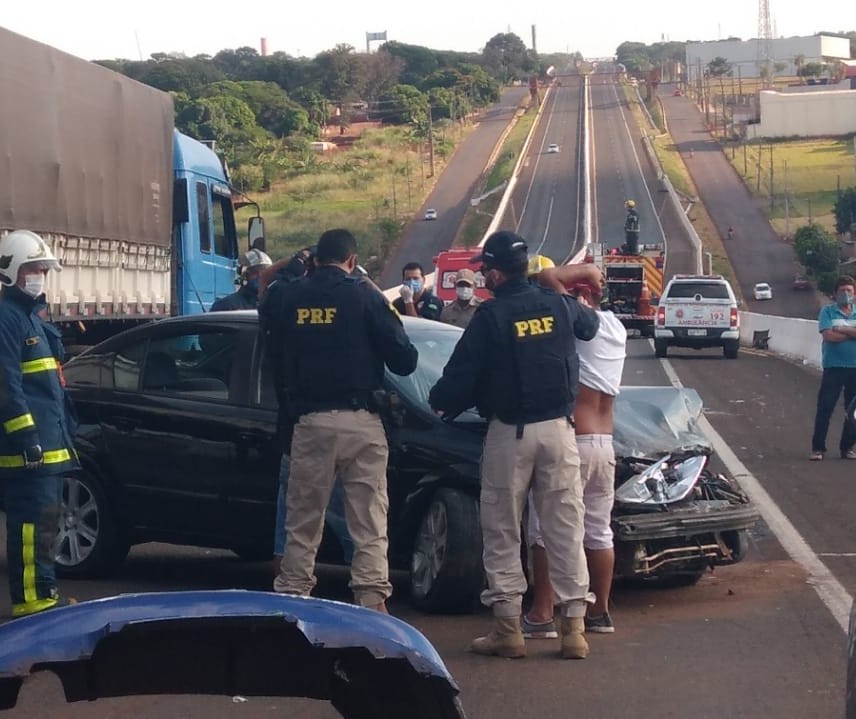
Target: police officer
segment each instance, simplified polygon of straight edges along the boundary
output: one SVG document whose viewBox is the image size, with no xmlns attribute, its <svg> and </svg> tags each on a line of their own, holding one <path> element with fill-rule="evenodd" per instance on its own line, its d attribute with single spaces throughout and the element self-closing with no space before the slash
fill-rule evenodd
<svg viewBox="0 0 856 719">
<path fill-rule="evenodd" d="M 64 391 L 60 362 L 65 358 L 58 330 L 42 320 L 38 313 L 44 306 L 43 290 L 47 273 L 50 269 L 60 270 L 60 265 L 41 236 L 26 230 L 15 230 L 0 240 L 0 281 L 3 287 L 0 305 L 0 486 L 4 494 L 6 516 L 8 573 L 13 617 L 19 617 L 54 607 L 60 601 L 55 579 L 54 552 L 60 512 L 63 475 L 79 467 L 73 444 L 74 429 L 70 403 Z"/>
<path fill-rule="evenodd" d="M 211 311 L 227 311 L 251 309 L 257 309 L 259 302 L 260 276 L 263 270 L 273 264 L 271 258 L 264 252 L 258 249 L 249 249 L 241 258 L 241 273 L 238 281 L 240 286 L 236 292 L 218 299 L 211 305 Z"/>
<path fill-rule="evenodd" d="M 496 298 L 480 305 L 428 398 L 434 410 L 451 416 L 474 405 L 490 420 L 482 455 L 480 512 L 488 586 L 481 600 L 494 611 L 494 628 L 488 635 L 473 640 L 471 652 L 508 657 L 525 657 L 526 649 L 520 623 L 523 595 L 528 587 L 520 563 L 520 525 L 530 486 L 539 515 L 557 601 L 561 608 L 561 657 L 584 658 L 588 652 L 583 625 L 589 581 L 583 549 L 583 510 L 579 463 L 572 418 L 578 382 L 578 364 L 574 338 L 589 340 L 595 336 L 599 325 L 596 313 L 570 297 L 527 283 L 527 248 L 524 239 L 510 231 L 493 232 L 477 257 L 485 282 Z M 600 271 L 593 265 L 580 265 L 579 280 L 602 285 Z"/>
<path fill-rule="evenodd" d="M 275 307 L 266 309 L 275 319 L 268 324 L 267 351 L 275 364 L 279 398 L 288 404 L 295 425 L 290 445 L 291 463 L 286 502 L 286 543 L 280 573 L 274 581 L 274 591 L 307 596 L 315 585 L 314 565 L 335 474 L 339 475 L 345 490 L 345 515 L 354 546 L 350 586 L 359 605 L 386 612 L 385 600 L 391 593 L 387 555 L 387 518 L 388 502 L 386 482 L 388 447 L 385 432 L 374 401 L 374 392 L 382 387 L 384 365 L 398 375 L 408 375 L 416 369 L 417 351 L 405 333 L 400 318 L 381 294 L 363 280 L 350 276 L 356 267 L 356 240 L 348 230 L 336 229 L 322 233 L 316 249 L 314 274 L 281 287 Z"/>
</svg>

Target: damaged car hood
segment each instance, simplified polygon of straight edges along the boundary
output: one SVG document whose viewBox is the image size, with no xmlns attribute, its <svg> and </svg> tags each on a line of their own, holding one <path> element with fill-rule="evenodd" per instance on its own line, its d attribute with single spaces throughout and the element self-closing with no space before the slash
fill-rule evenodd
<svg viewBox="0 0 856 719">
<path fill-rule="evenodd" d="M 704 454 L 711 454 L 712 446 L 701 430 L 698 423 L 703 411 L 703 403 L 697 390 L 686 388 L 645 386 L 622 386 L 614 404 L 614 448 L 617 457 L 652 457 L 669 452 L 684 451 L 697 451 Z"/>
<path fill-rule="evenodd" d="M 197 694 L 304 697 L 329 700 L 344 718 L 367 719 L 402 717 L 464 719 L 458 688 L 434 647 L 418 630 L 393 617 L 339 602 L 241 590 L 132 594 L 89 601 L 14 620 L 0 626 L 0 709 L 14 708 L 24 679 L 38 671 L 52 671 L 61 678 L 67 702 L 139 694 Z"/>
</svg>

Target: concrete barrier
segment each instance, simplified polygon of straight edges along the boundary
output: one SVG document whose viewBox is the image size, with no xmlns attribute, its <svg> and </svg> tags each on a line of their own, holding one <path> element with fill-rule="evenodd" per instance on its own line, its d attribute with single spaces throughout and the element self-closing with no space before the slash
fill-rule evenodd
<svg viewBox="0 0 856 719">
<path fill-rule="evenodd" d="M 780 317 L 749 312 L 740 312 L 740 340 L 742 345 L 752 347 L 755 331 L 769 333 L 768 349 L 778 355 L 820 369 L 821 365 L 821 339 L 816 320 Z"/>
</svg>

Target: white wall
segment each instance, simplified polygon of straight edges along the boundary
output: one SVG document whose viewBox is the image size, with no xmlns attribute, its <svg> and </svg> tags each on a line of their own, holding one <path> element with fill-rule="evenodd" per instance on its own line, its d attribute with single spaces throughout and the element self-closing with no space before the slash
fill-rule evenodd
<svg viewBox="0 0 856 719">
<path fill-rule="evenodd" d="M 795 93 L 781 93 L 774 91 L 761 91 L 760 96 L 760 123 L 746 126 L 747 139 L 803 136 L 805 137 L 845 135 L 856 132 L 856 90 L 832 90 L 834 91 Z"/>
<path fill-rule="evenodd" d="M 819 369 L 821 365 L 821 339 L 816 320 L 780 317 L 748 312 L 740 312 L 740 340 L 743 345 L 751 346 L 755 330 L 769 330 L 769 349 L 774 353 Z"/>
</svg>

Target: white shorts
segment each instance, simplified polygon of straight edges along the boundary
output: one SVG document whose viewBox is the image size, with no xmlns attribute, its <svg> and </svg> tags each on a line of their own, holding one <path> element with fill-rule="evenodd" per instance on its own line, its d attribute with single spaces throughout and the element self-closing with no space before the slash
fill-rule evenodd
<svg viewBox="0 0 856 719">
<path fill-rule="evenodd" d="M 583 488 L 583 500 L 585 508 L 585 524 L 584 547 L 592 550 L 609 549 L 613 548 L 613 533 L 611 527 L 611 516 L 614 500 L 614 479 L 616 463 L 611 435 L 577 435 L 576 439 L 580 456 L 580 469 Z M 530 492 L 527 505 L 526 533 L 528 545 L 544 547 L 538 518 Z"/>
</svg>

